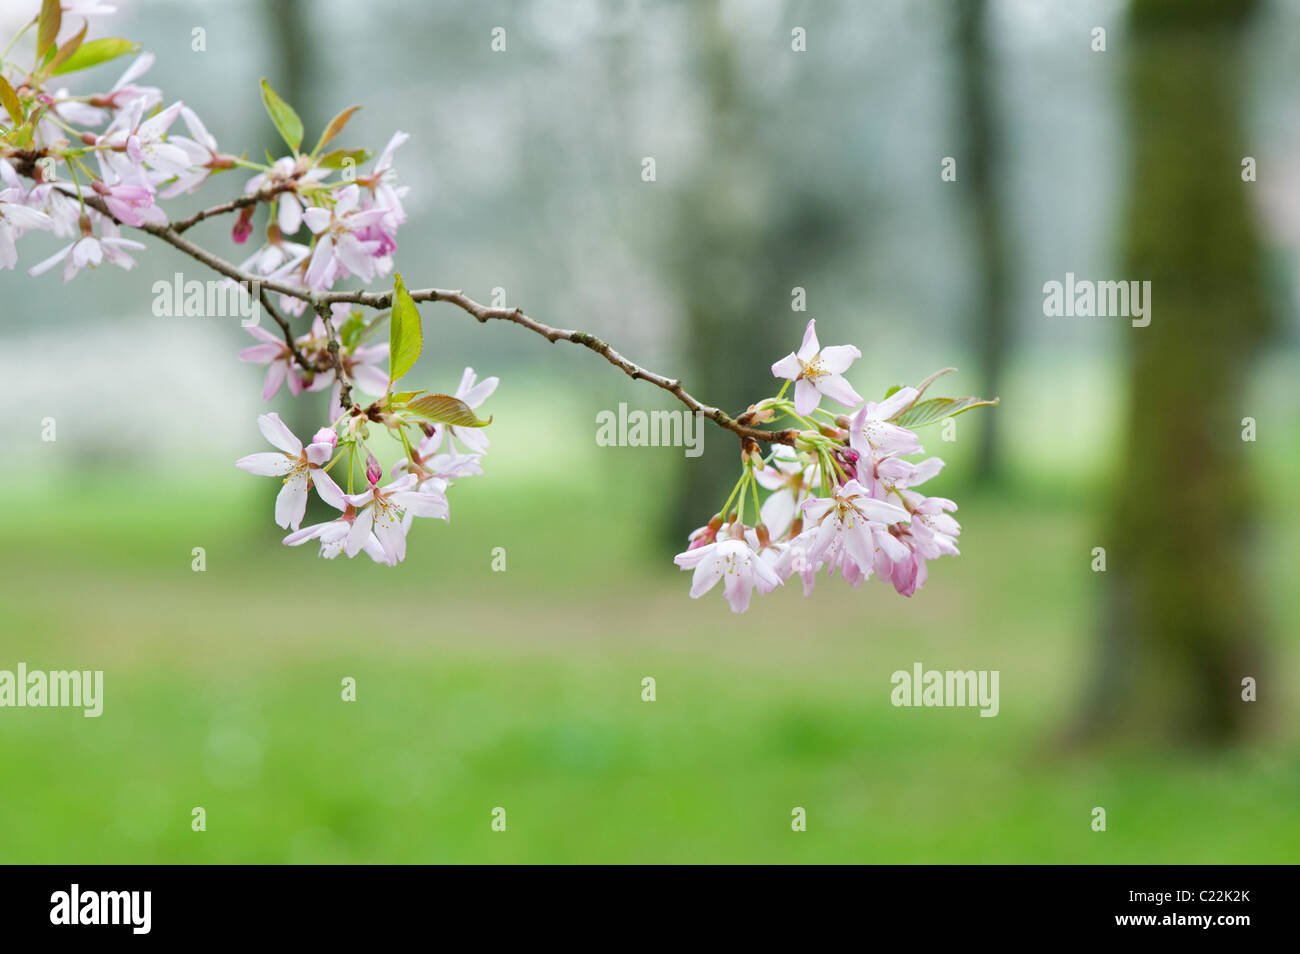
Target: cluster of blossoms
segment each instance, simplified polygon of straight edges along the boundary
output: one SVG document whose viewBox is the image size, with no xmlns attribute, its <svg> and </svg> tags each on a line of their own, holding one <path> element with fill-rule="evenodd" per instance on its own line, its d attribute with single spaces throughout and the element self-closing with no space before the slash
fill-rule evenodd
<svg viewBox="0 0 1300 954">
<path fill-rule="evenodd" d="M 389 482 L 383 485 L 383 468 L 365 445 L 370 420 L 389 422 L 406 441 L 400 415 L 376 409 L 374 414 L 341 415 L 334 426 L 319 429 L 306 446 L 274 413 L 260 415 L 257 424 L 275 451 L 250 454 L 237 461 L 237 467 L 257 475 L 282 477 L 283 484 L 275 503 L 275 523 L 292 531 L 283 541 L 292 547 L 317 539 L 321 556 L 330 560 L 344 552 L 351 558 L 364 550 L 374 561 L 394 566 L 406 556 L 406 537 L 416 517 L 450 519 L 447 492 L 454 479 L 482 474 L 481 460 L 490 443 L 478 429 L 441 424 L 422 423 L 423 436 L 416 447 L 406 443 L 407 454 L 390 468 Z M 329 521 L 301 528 L 310 490 L 313 486 L 321 500 L 341 513 Z M 476 405 L 492 393 L 498 382 L 495 377 L 477 383 L 473 369 L 466 368 L 459 393 Z M 349 489 L 345 492 L 330 475 L 331 468 L 346 458 Z M 364 489 L 357 492 L 353 484 L 354 469 L 364 471 Z"/>
<path fill-rule="evenodd" d="M 916 387 L 898 387 L 879 402 L 865 401 L 842 375 L 862 353 L 850 345 L 821 347 L 810 319 L 799 349 L 772 365 L 773 376 L 786 380 L 778 394 L 751 407 L 741 422 L 762 423 L 785 417 L 799 426 L 788 434 L 792 443 L 775 443 L 765 457 L 754 439 L 745 438 L 740 479 L 718 514 L 690 535 L 689 548 L 674 559 L 678 567 L 693 571 L 691 597 L 700 597 L 722 580 L 725 597 L 735 613 L 747 610 L 754 590 L 766 595 L 797 574 L 807 595 L 812 592 L 818 570 L 839 574 L 856 587 L 873 575 L 891 583 L 899 593 L 909 597 L 928 579 L 927 561 L 957 553 L 958 522 L 951 516 L 957 505 L 947 498 L 927 496 L 915 489 L 941 471 L 944 462 L 936 456 L 913 462 L 906 458 L 924 453 L 917 435 L 907 427 L 930 423 L 986 402 L 972 398 L 920 400 L 923 392 L 943 371 Z M 823 396 L 850 409 L 851 414 L 837 414 L 820 407 Z M 754 524 L 745 523 L 747 498 L 752 498 Z M 784 397 L 793 382 L 793 401 Z M 759 486 L 768 492 L 760 505 Z"/>
<path fill-rule="evenodd" d="M 241 265 L 239 271 L 303 293 L 326 292 L 353 275 L 367 282 L 392 272 L 397 230 L 407 219 L 402 203 L 407 188 L 396 184 L 393 155 L 409 136 L 395 132 L 367 174 L 357 170 L 370 156 L 363 150 L 324 149 L 342 132 L 355 109 L 346 110 L 333 120 L 310 154 L 302 152 L 302 122 L 264 81 L 263 100 L 293 153 L 265 164 L 223 152 L 198 115 L 179 100 L 164 107 L 160 89 L 139 83 L 155 61 L 151 53 L 140 53 L 107 91 L 74 95 L 65 88 L 49 90 L 56 77 L 102 63 L 134 49 L 126 40 L 109 39 L 84 42 L 85 28 L 61 45 L 50 39 L 45 50 L 37 49 L 35 68 L 25 71 L 6 55 L 0 75 L 0 94 L 6 113 L 0 164 L 0 269 L 17 265 L 16 239 L 39 229 L 71 241 L 27 270 L 36 276 L 62 263 L 65 282 L 85 268 L 108 262 L 130 270 L 136 264 L 127 251 L 143 249 L 143 243 L 121 237 L 120 227 L 165 227 L 170 221 L 160 202 L 197 191 L 213 174 L 238 168 L 254 172 L 243 187 L 243 200 L 230 205 L 238 214 L 230 234 L 235 243 L 247 244 L 259 204 L 270 206 L 264 241 Z M 290 315 L 301 315 L 309 296 L 280 293 L 280 307 Z M 18 35 L 37 24 L 45 38 L 45 12 Z M 179 119 L 189 135 L 176 131 Z"/>
<path fill-rule="evenodd" d="M 479 382 L 468 368 L 455 395 L 392 390 L 419 355 L 423 343 L 418 311 L 398 276 L 390 310 L 368 318 L 359 307 L 321 298 L 349 278 L 370 282 L 393 271 L 397 229 L 407 220 L 393 162 L 407 135 L 396 131 L 366 173 L 359 170 L 372 157 L 363 149 L 325 149 L 345 128 L 357 106 L 334 117 L 310 153 L 302 149 L 304 129 L 298 116 L 263 79 L 261 100 L 291 154 L 262 163 L 224 152 L 198 115 L 180 101 L 167 104 L 160 89 L 142 83 L 155 58 L 122 38 L 86 40 L 86 19 L 114 11 L 96 0 L 46 0 L 0 54 L 0 269 L 18 265 L 18 240 L 41 230 L 68 241 L 58 251 L 27 269 L 34 277 L 62 264 L 64 281 L 106 262 L 130 270 L 143 243 L 121 236 L 123 226 L 175 240 L 189 227 L 217 214 L 234 214 L 231 241 L 247 245 L 258 209 L 266 207 L 265 239 L 227 278 L 259 291 L 266 285 L 278 296 L 280 337 L 255 325 L 247 328 L 257 342 L 241 351 L 240 359 L 268 366 L 262 396 L 269 401 L 286 385 L 291 395 L 331 389 L 329 420 L 306 445 L 274 414 L 260 415 L 257 425 L 276 451 L 249 455 L 236 462 L 244 471 L 282 478 L 274 515 L 290 546 L 318 539 L 322 557 L 364 552 L 390 566 L 404 559 L 407 533 L 415 517 L 449 518 L 446 492 L 456 478 L 478 475 L 489 443 L 473 410 L 494 391 L 496 377 Z M 161 203 L 198 190 L 215 174 L 243 169 L 251 173 L 238 198 L 177 223 Z M 107 91 L 78 93 L 55 85 L 61 77 L 135 53 L 131 63 Z M 390 470 L 388 482 L 367 443 L 375 426 L 398 438 L 406 453 Z M 312 487 L 341 516 L 327 523 L 301 528 Z M 288 325 L 310 307 L 315 312 L 310 330 L 296 337 Z M 368 343 L 387 322 L 389 342 Z M 346 491 L 330 475 L 346 466 Z M 376 398 L 364 406 L 353 397 L 360 392 Z"/>
</svg>

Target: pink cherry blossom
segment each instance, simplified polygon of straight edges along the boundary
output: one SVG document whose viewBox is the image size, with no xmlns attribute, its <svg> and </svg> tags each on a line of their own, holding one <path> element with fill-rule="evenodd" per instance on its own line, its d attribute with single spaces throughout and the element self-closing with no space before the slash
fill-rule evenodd
<svg viewBox="0 0 1300 954">
<path fill-rule="evenodd" d="M 0 269 L 13 269 L 18 259 L 15 240 L 31 229 L 53 230 L 54 222 L 48 215 L 26 205 L 26 197 L 20 188 L 6 188 L 0 192 Z"/>
<path fill-rule="evenodd" d="M 168 142 L 179 147 L 187 154 L 189 167 L 161 192 L 162 198 L 169 199 L 181 194 L 195 192 L 217 169 L 232 168 L 235 160 L 220 153 L 215 138 L 208 130 L 196 113 L 188 107 L 182 107 L 180 114 L 190 132 L 190 137 L 175 135 L 169 137 Z"/>
<path fill-rule="evenodd" d="M 305 276 L 307 287 L 316 290 L 327 290 L 338 280 L 354 274 L 366 281 L 374 280 L 377 271 L 376 253 L 380 252 L 381 244 L 375 240 L 364 240 L 357 234 L 381 221 L 389 213 L 381 208 L 366 210 L 359 209 L 360 190 L 354 183 L 338 191 L 333 210 L 317 207 L 306 210 L 302 219 L 318 238 Z"/>
<path fill-rule="evenodd" d="M 838 544 L 840 564 L 847 556 L 861 571 L 869 571 L 875 564 L 879 553 L 890 559 L 905 557 L 904 549 L 889 532 L 888 525 L 909 520 L 908 512 L 898 505 L 870 497 L 865 487 L 855 480 L 850 480 L 836 489 L 832 497 L 813 498 L 803 502 L 802 508 L 808 524 L 817 528 L 808 551 L 808 560 L 821 560 L 833 543 Z"/>
<path fill-rule="evenodd" d="M 311 251 L 308 246 L 284 239 L 277 227 L 268 231 L 267 241 L 259 250 L 240 264 L 240 270 L 246 272 L 250 271 L 268 277 L 273 275 L 284 268 L 291 268 L 306 260 Z"/>
<path fill-rule="evenodd" d="M 142 164 L 155 171 L 165 180 L 182 175 L 189 169 L 189 157 L 184 148 L 166 141 L 166 131 L 180 114 L 184 104 L 177 102 L 147 119 L 143 118 L 147 100 L 141 97 L 133 100 L 120 111 L 102 135 L 96 138 L 95 145 L 102 147 L 95 152 L 106 179 L 110 168 L 120 179 L 129 179 Z"/>
<path fill-rule="evenodd" d="M 850 421 L 849 434 L 850 446 L 864 457 L 878 462 L 887 456 L 912 454 L 921 452 L 921 445 L 915 433 L 888 420 L 911 405 L 918 396 L 917 388 L 903 387 L 880 403 L 866 402 Z"/>
<path fill-rule="evenodd" d="M 345 551 L 345 545 L 357 515 L 356 509 L 349 505 L 340 517 L 330 521 L 308 526 L 289 534 L 283 539 L 283 543 L 289 546 L 298 546 L 314 539 L 320 542 L 319 556 L 326 559 L 333 559 Z M 371 532 L 360 546 L 376 563 L 388 563 L 387 557 L 377 537 Z"/>
<path fill-rule="evenodd" d="M 818 560 L 810 559 L 808 555 L 816 536 L 816 529 L 812 528 L 804 531 L 786 542 L 773 544 L 763 550 L 762 555 L 773 567 L 778 576 L 784 580 L 796 575 L 800 577 L 803 587 L 803 595 L 807 598 L 813 591 L 817 572 L 824 564 L 824 559 Z"/>
<path fill-rule="evenodd" d="M 770 593 L 783 582 L 771 565 L 760 556 L 750 540 L 729 534 L 725 537 L 700 547 L 689 549 L 675 557 L 674 562 L 684 570 L 694 570 L 690 597 L 698 598 L 709 591 L 722 579 L 724 586 L 724 595 L 734 613 L 744 613 L 748 608 L 755 588 L 762 594 Z M 732 533 L 744 533 L 733 524 Z"/>
<path fill-rule="evenodd" d="M 136 85 L 135 81 L 152 67 L 155 61 L 154 53 L 143 52 L 130 64 L 110 90 L 107 95 L 91 97 L 91 106 L 117 110 L 136 100 L 143 101 L 143 110 L 148 111 L 162 102 L 161 90 L 156 87 L 144 87 Z M 85 125 L 98 125 L 98 123 L 85 123 Z"/>
<path fill-rule="evenodd" d="M 410 525 L 407 515 L 446 519 L 446 503 L 435 495 L 423 494 L 416 490 L 417 478 L 412 474 L 405 474 L 384 487 L 378 486 L 379 475 L 368 468 L 369 489 L 362 493 L 345 496 L 347 501 L 359 510 L 345 543 L 345 550 L 350 557 L 361 551 L 371 531 L 377 537 L 389 565 L 395 565 L 403 560 L 406 552 L 406 538 Z"/>
<path fill-rule="evenodd" d="M 381 225 L 390 237 L 407 219 L 401 200 L 407 192 L 407 187 L 396 187 L 396 173 L 392 167 L 392 159 L 396 149 L 409 140 L 409 134 L 397 130 L 393 135 L 376 161 L 371 173 L 358 179 L 358 184 L 370 190 L 373 197 L 374 207 L 385 210 L 386 215 L 381 221 Z"/>
<path fill-rule="evenodd" d="M 98 180 L 93 183 L 93 190 L 103 198 L 105 206 L 120 223 L 139 228 L 147 224 L 166 225 L 168 216 L 155 204 L 154 190 L 146 185 L 133 185 L 118 181 L 112 184 L 107 180 Z"/>
<path fill-rule="evenodd" d="M 901 595 L 909 597 L 928 580 L 928 561 L 944 555 L 959 555 L 956 540 L 961 527 L 949 512 L 957 510 L 957 504 L 945 498 L 927 498 L 913 491 L 904 491 L 900 494 L 912 514 L 909 526 L 899 528 L 899 542 L 906 548 L 906 556 L 894 559 L 889 579 Z"/>
<path fill-rule="evenodd" d="M 279 476 L 284 478 L 284 485 L 276 499 L 275 518 L 279 526 L 297 530 L 305 513 L 309 484 L 314 486 L 323 500 L 340 510 L 345 510 L 347 503 L 342 492 L 323 468 L 333 454 L 334 444 L 316 439 L 306 448 L 274 412 L 258 416 L 258 425 L 265 438 L 280 451 L 257 453 L 246 456 L 236 462 L 236 467 L 260 476 Z"/>
<path fill-rule="evenodd" d="M 128 270 L 134 267 L 135 262 L 125 249 L 140 250 L 146 248 L 141 242 L 120 238 L 120 231 L 115 224 L 106 220 L 101 226 L 102 236 L 93 235 L 89 218 L 84 218 L 82 228 L 82 237 L 50 257 L 29 269 L 28 274 L 34 276 L 39 275 L 61 262 L 65 262 L 64 281 L 69 281 L 81 268 L 89 266 L 93 269 L 105 261 Z"/>
<path fill-rule="evenodd" d="M 857 407 L 864 400 L 841 375 L 861 355 L 860 349 L 850 344 L 821 348 L 815 333 L 814 320 L 809 319 L 800 349 L 772 365 L 772 374 L 777 377 L 795 382 L 795 411 L 802 416 L 811 415 L 824 395 L 848 407 Z"/>
<path fill-rule="evenodd" d="M 250 178 L 245 186 L 245 195 L 252 195 L 262 189 L 283 186 L 287 186 L 275 196 L 276 210 L 275 221 L 282 235 L 288 237 L 297 233 L 302 226 L 304 207 L 296 191 L 300 185 L 307 186 L 313 185 L 328 175 L 328 171 L 318 166 L 307 167 L 307 158 L 282 157 L 274 162 L 268 172 L 260 173 Z"/>
<path fill-rule="evenodd" d="M 281 386 L 287 381 L 290 393 L 296 396 L 303 390 L 302 382 L 297 372 L 296 362 L 289 347 L 283 339 L 258 326 L 248 326 L 246 330 L 260 342 L 242 349 L 238 356 L 241 361 L 267 365 L 262 394 L 263 400 L 270 400 L 277 394 Z"/>
</svg>

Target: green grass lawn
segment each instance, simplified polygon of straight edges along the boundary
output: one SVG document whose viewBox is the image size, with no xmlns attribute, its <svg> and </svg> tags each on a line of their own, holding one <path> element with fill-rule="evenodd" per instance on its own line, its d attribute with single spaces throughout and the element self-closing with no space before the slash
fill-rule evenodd
<svg viewBox="0 0 1300 954">
<path fill-rule="evenodd" d="M 808 601 L 792 588 L 756 602 L 749 615 L 732 616 L 718 592 L 691 602 L 687 581 L 656 548 L 652 513 L 622 511 L 596 475 L 527 482 L 493 470 L 453 491 L 453 522 L 418 528 L 407 563 L 396 570 L 281 547 L 269 529 L 271 487 L 241 474 L 202 485 L 101 481 L 91 487 L 59 481 L 12 504 L 0 531 L 1 667 L 104 669 L 105 714 L 88 720 L 75 710 L 0 710 L 0 862 L 1197 862 L 1300 861 L 1300 759 L 1286 732 L 1229 755 L 1126 752 L 1063 756 L 1051 739 L 1070 714 L 1086 665 L 1100 583 L 1087 567 L 1095 520 L 1045 494 L 965 495 L 963 558 L 935 563 L 929 585 L 909 601 L 874 581 L 858 592 L 834 580 Z M 928 668 L 1000 670 L 1001 714 L 981 719 L 974 710 L 891 707 L 889 674 L 918 660 Z M 1275 617 L 1300 618 L 1284 567 L 1296 565 L 1295 513 L 1276 532 Z M 1278 635 L 1286 668 L 1277 683 L 1297 684 L 1293 626 Z M 191 571 L 191 547 L 206 547 L 207 572 Z M 1093 806 L 1108 810 L 1108 831 L 1090 830 Z M 356 678 L 358 701 L 341 702 L 341 679 Z M 506 547 L 507 571 L 491 571 L 491 549 Z M 644 676 L 656 678 L 657 701 L 640 701 Z M 793 807 L 807 810 L 808 831 L 791 831 Z M 207 831 L 190 830 L 193 807 L 206 809 Z M 507 831 L 490 830 L 496 806 L 506 809 Z"/>
</svg>

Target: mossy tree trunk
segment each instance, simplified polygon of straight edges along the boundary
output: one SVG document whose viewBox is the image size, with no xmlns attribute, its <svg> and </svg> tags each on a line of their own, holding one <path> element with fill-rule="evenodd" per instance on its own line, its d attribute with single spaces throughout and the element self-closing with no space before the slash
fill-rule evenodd
<svg viewBox="0 0 1300 954">
<path fill-rule="evenodd" d="M 1242 37 L 1254 0 L 1134 0 L 1126 81 L 1132 149 L 1132 179 L 1126 223 L 1125 278 L 1151 281 L 1151 322 L 1146 328 L 1124 327 L 1131 358 L 1129 407 L 1106 547 L 1105 604 L 1100 661 L 1082 727 L 1093 737 L 1112 733 L 1214 745 L 1238 738 L 1255 722 L 1256 704 L 1242 701 L 1242 679 L 1260 676 L 1261 616 L 1252 559 L 1258 510 L 1247 480 L 1251 444 L 1242 441 L 1243 402 L 1253 359 L 1269 331 L 1268 310 L 1261 291 L 1259 248 L 1240 160 L 1250 153 L 1241 124 Z"/>
</svg>

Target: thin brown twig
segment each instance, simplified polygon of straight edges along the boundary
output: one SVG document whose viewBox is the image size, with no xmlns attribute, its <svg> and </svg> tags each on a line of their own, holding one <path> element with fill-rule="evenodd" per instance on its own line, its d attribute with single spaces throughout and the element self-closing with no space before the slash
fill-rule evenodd
<svg viewBox="0 0 1300 954">
<path fill-rule="evenodd" d="M 340 388 L 340 406 L 345 410 L 351 409 L 353 405 L 351 397 L 351 384 L 344 368 L 341 344 L 333 324 L 330 303 L 316 301 L 311 303 L 325 326 L 328 340 L 328 349 Z"/>
<path fill-rule="evenodd" d="M 751 438 L 769 443 L 794 444 L 799 432 L 794 429 L 776 431 L 753 427 L 734 418 L 719 408 L 705 404 L 686 391 L 679 379 L 669 378 L 644 368 L 627 358 L 602 339 L 586 332 L 553 327 L 531 318 L 518 308 L 490 307 L 475 301 L 459 290 L 427 288 L 410 291 L 413 301 L 444 302 L 451 303 L 480 321 L 502 320 L 523 326 L 551 342 L 566 341 L 588 348 L 635 380 L 644 380 L 670 393 L 691 411 L 700 414 L 742 438 Z M 315 294 L 298 287 L 249 274 L 182 236 L 173 225 L 146 224 L 137 228 L 166 242 L 178 250 L 221 274 L 238 282 L 257 283 L 262 295 L 272 292 L 304 300 L 324 318 L 329 329 L 329 305 L 341 302 L 377 309 L 391 308 L 392 292 L 340 291 Z M 85 204 L 118 222 L 98 196 L 86 196 Z M 334 351 L 336 369 L 344 388 L 348 387 L 339 355 Z M 219 213 L 223 206 L 216 206 L 206 215 L 190 218 L 198 221 Z"/>
<path fill-rule="evenodd" d="M 269 200 L 284 192 L 294 190 L 295 184 L 291 182 L 278 182 L 264 187 L 255 192 L 215 206 L 200 210 L 188 217 L 170 222 L 168 227 L 178 235 L 209 218 L 235 211 Z"/>
<path fill-rule="evenodd" d="M 258 294 L 262 305 L 281 329 L 287 346 L 297 363 L 305 370 L 314 372 L 321 369 L 301 352 L 297 345 L 288 320 L 273 306 L 265 289 L 258 285 Z"/>
</svg>

